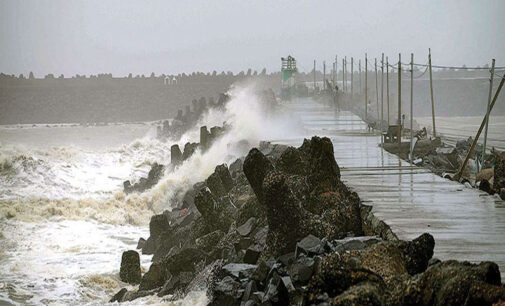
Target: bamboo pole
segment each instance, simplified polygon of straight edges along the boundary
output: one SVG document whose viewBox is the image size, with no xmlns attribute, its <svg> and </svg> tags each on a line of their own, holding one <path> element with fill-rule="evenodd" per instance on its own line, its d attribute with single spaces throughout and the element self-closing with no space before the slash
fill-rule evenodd
<svg viewBox="0 0 505 306">
<path fill-rule="evenodd" d="M 433 84 L 432 79 L 433 81 L 432 74 L 432 69 L 431 52 L 431 48 L 429 48 L 429 65 L 430 85 L 431 101 L 432 115 L 433 135 L 433 137 L 436 137 L 436 133 L 435 116 L 434 103 Z"/>
<path fill-rule="evenodd" d="M 482 164 L 484 163 L 485 159 L 485 155 L 487 143 L 487 136 L 489 123 L 490 107 L 492 93 L 493 79 L 494 77 L 495 59 L 492 59 L 492 64 L 490 72 L 490 83 L 488 99 L 486 115 L 486 122 L 484 134 L 483 150 L 482 155 Z"/>
<path fill-rule="evenodd" d="M 454 178 L 455 180 L 459 180 L 462 174 L 462 173 L 466 166 L 470 157 L 474 150 L 479 138 L 481 133 L 484 128 L 484 127 L 486 123 L 487 115 L 484 117 L 471 146 L 463 163 L 458 171 L 455 175 Z M 505 75 L 503 76 L 491 103 L 489 107 L 489 112 L 491 112 L 493 108 L 501 90 L 505 82 Z"/>
</svg>

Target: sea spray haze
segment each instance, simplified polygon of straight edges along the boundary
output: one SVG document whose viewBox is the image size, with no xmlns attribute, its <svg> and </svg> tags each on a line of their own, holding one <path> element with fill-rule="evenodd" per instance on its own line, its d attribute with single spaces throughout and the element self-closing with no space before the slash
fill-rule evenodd
<svg viewBox="0 0 505 306">
<path fill-rule="evenodd" d="M 251 146 L 257 146 L 261 139 L 285 139 L 302 134 L 296 117 L 280 106 L 276 108 L 266 105 L 254 84 L 240 84 L 228 91 L 231 97 L 223 109 L 213 109 L 204 114 L 197 123 L 179 139 L 160 141 L 154 137 L 155 126 L 148 122 L 138 128 L 146 135 L 115 147 L 106 146 L 109 141 L 95 145 L 92 140 L 99 137 L 93 127 L 84 128 L 80 126 L 21 128 L 9 131 L 29 137 L 35 133 L 39 137 L 47 137 L 49 143 L 58 145 L 43 146 L 43 140 L 0 145 L 0 219 L 0 240 L 2 245 L 0 298 L 9 301 L 40 303 L 76 303 L 103 304 L 121 285 L 118 275 L 120 257 L 123 250 L 135 248 L 138 238 L 148 236 L 147 224 L 152 214 L 171 208 L 191 185 L 208 177 L 218 164 L 232 162 L 248 153 L 247 147 L 234 145 L 243 139 Z M 225 133 L 204 152 L 198 150 L 180 166 L 174 169 L 168 168 L 159 183 L 145 193 L 124 195 L 121 182 L 130 179 L 136 180 L 146 175 L 152 163 L 157 162 L 168 165 L 170 161 L 170 146 L 175 143 L 182 145 L 189 141 L 199 142 L 199 126 L 222 126 L 225 121 L 227 126 Z M 81 136 L 90 138 L 85 145 L 69 144 L 49 138 L 68 134 L 68 129 L 78 129 Z M 204 292 L 193 292 L 180 302 L 203 304 L 207 302 Z M 133 129 L 129 124 L 110 127 L 108 137 L 117 137 L 117 127 Z M 160 302 L 154 296 L 134 302 L 149 304 Z M 141 259 L 144 270 L 149 266 L 150 256 L 142 255 Z M 107 131 L 107 127 L 101 127 L 100 134 Z"/>
</svg>

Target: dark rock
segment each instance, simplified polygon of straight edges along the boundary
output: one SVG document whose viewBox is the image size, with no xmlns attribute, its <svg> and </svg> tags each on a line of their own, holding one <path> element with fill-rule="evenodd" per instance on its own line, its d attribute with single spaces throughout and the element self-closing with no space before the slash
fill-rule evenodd
<svg viewBox="0 0 505 306">
<path fill-rule="evenodd" d="M 254 229 L 256 225 L 257 221 L 256 218 L 252 217 L 246 221 L 247 222 L 243 224 L 237 228 L 237 232 L 242 236 L 249 236 Z"/>
<path fill-rule="evenodd" d="M 267 262 L 263 260 L 261 260 L 257 265 L 257 267 L 253 274 L 252 279 L 258 282 L 262 282 L 265 281 L 271 268 L 271 265 L 267 264 Z"/>
<path fill-rule="evenodd" d="M 232 178 L 235 178 L 238 174 L 239 173 L 244 171 L 242 170 L 243 164 L 243 160 L 239 158 L 229 165 L 229 171 Z"/>
<path fill-rule="evenodd" d="M 251 299 L 254 292 L 258 290 L 257 289 L 255 282 L 251 280 L 252 281 L 247 282 L 247 284 L 246 284 L 242 298 L 242 302 L 246 302 Z"/>
<path fill-rule="evenodd" d="M 249 264 L 256 264 L 258 260 L 261 253 L 258 246 L 251 246 L 253 247 L 249 247 L 246 251 L 243 260 L 244 263 Z"/>
<path fill-rule="evenodd" d="M 277 261 L 281 263 L 286 267 L 288 267 L 292 265 L 295 261 L 296 260 L 295 253 L 296 252 L 291 252 L 289 253 L 283 254 L 283 255 L 279 257 Z"/>
<path fill-rule="evenodd" d="M 214 173 L 216 173 L 220 179 L 224 188 L 226 193 L 230 191 L 234 186 L 234 183 L 229 170 L 225 163 L 220 165 L 216 166 Z"/>
<path fill-rule="evenodd" d="M 160 291 L 158 292 L 158 296 L 160 296 L 161 297 L 169 294 L 173 294 L 176 289 L 180 287 L 180 279 L 178 276 L 174 276 L 170 275 Z"/>
<path fill-rule="evenodd" d="M 123 183 L 124 191 L 125 193 L 138 192 L 143 192 L 157 184 L 159 180 L 162 176 L 164 171 L 164 166 L 157 163 L 154 163 L 151 167 L 147 178 L 140 178 L 139 182 L 135 183 L 136 184 L 131 185 L 130 181 L 126 181 Z"/>
<path fill-rule="evenodd" d="M 149 290 L 161 287 L 163 286 L 166 280 L 166 270 L 163 265 L 159 262 L 153 262 L 150 267 L 147 273 L 144 274 L 140 283 L 139 290 Z"/>
<path fill-rule="evenodd" d="M 359 250 L 363 249 L 368 246 L 363 242 L 359 240 L 350 240 L 338 245 L 335 249 L 335 251 L 340 253 L 342 252 L 354 250 Z"/>
<path fill-rule="evenodd" d="M 503 188 L 505 188 L 505 152 L 501 152 L 495 159 L 494 172 L 494 179 L 493 186 L 494 190 L 499 191 Z"/>
<path fill-rule="evenodd" d="M 202 148 L 203 151 L 207 150 L 210 146 L 210 136 L 211 136 L 206 126 L 202 126 L 200 129 L 200 144 Z"/>
<path fill-rule="evenodd" d="M 182 163 L 182 153 L 178 145 L 176 144 L 175 144 L 171 146 L 171 164 L 174 165 L 178 165 Z"/>
<path fill-rule="evenodd" d="M 252 239 L 247 237 L 241 237 L 234 245 L 236 251 L 238 252 L 238 251 L 247 249 L 252 243 Z"/>
<path fill-rule="evenodd" d="M 116 302 L 120 302 L 128 290 L 126 288 L 122 288 L 113 296 L 109 302 L 110 303 Z"/>
<path fill-rule="evenodd" d="M 199 144 L 197 143 L 188 143 L 190 142 L 186 143 L 184 147 L 184 151 L 182 155 L 182 160 L 186 160 L 192 156 L 198 147 Z"/>
<path fill-rule="evenodd" d="M 490 305 L 499 301 L 500 299 L 505 300 L 505 287 L 501 286 L 499 269 L 495 263 L 483 262 L 477 265 L 466 262 L 448 261 L 432 266 L 425 272 L 411 282 L 408 287 L 403 298 L 397 302 L 410 305 Z"/>
<path fill-rule="evenodd" d="M 165 231 L 169 230 L 170 229 L 170 225 L 167 218 L 165 214 L 162 214 L 158 215 L 154 215 L 152 216 L 149 224 L 150 234 L 151 237 L 156 237 L 158 236 Z"/>
<path fill-rule="evenodd" d="M 483 191 L 489 194 L 492 194 L 493 192 L 491 185 L 487 179 L 482 179 L 480 182 L 479 186 L 479 190 Z"/>
<path fill-rule="evenodd" d="M 216 230 L 199 238 L 197 238 L 195 243 L 197 247 L 207 252 L 210 252 L 217 244 L 222 238 L 225 234 L 224 232 L 220 230 Z"/>
<path fill-rule="evenodd" d="M 313 274 L 314 270 L 315 263 L 313 259 L 308 257 L 303 256 L 298 258 L 296 262 L 289 268 L 289 273 L 292 278 L 295 282 L 304 284 L 309 281 Z"/>
<path fill-rule="evenodd" d="M 296 245 L 296 257 L 297 257 L 301 254 L 307 254 L 312 255 L 317 254 L 321 254 L 323 250 L 322 247 L 321 240 L 318 238 L 312 235 L 308 235 L 299 242 Z"/>
<path fill-rule="evenodd" d="M 425 271 L 428 266 L 428 261 L 432 258 L 434 249 L 435 243 L 433 236 L 427 233 L 425 233 L 410 242 L 403 242 L 400 244 L 400 248 L 405 258 L 407 271 L 412 275 Z"/>
<path fill-rule="evenodd" d="M 441 260 L 437 258 L 431 258 L 428 263 L 428 267 L 441 263 Z"/>
<path fill-rule="evenodd" d="M 136 249 L 143 249 L 145 247 L 146 241 L 144 238 L 140 238 L 137 245 Z"/>
<path fill-rule="evenodd" d="M 250 151 L 245 159 L 243 166 L 243 170 L 260 203 L 264 203 L 263 187 L 263 183 L 264 179 L 269 172 L 273 170 L 273 167 L 270 161 L 257 149 L 253 147 Z"/>
<path fill-rule="evenodd" d="M 227 275 L 232 276 L 236 278 L 250 278 L 253 274 L 257 268 L 257 266 L 255 265 L 249 264 L 231 263 L 224 266 L 223 270 Z"/>
<path fill-rule="evenodd" d="M 217 305 L 221 306 L 222 305 L 226 306 L 231 305 L 237 305 L 239 300 L 242 295 L 239 290 L 241 286 L 239 282 L 235 281 L 232 277 L 226 275 L 221 281 L 217 282 L 212 290 L 212 300 L 209 305 Z"/>
<path fill-rule="evenodd" d="M 218 173 L 214 172 L 207 178 L 206 183 L 207 187 L 209 188 L 211 192 L 214 196 L 219 197 L 224 196 L 227 192 L 226 188 L 225 188 L 221 179 Z"/>
<path fill-rule="evenodd" d="M 141 281 L 141 277 L 140 258 L 138 252 L 130 250 L 123 252 L 122 257 L 120 271 L 120 279 L 125 282 L 132 284 L 137 284 Z"/>
<path fill-rule="evenodd" d="M 366 282 L 361 283 L 351 287 L 344 292 L 333 299 L 330 302 L 331 305 L 336 305 L 343 306 L 352 305 L 375 306 L 382 306 L 387 304 L 383 295 L 384 293 L 384 288 L 376 283 Z"/>
</svg>

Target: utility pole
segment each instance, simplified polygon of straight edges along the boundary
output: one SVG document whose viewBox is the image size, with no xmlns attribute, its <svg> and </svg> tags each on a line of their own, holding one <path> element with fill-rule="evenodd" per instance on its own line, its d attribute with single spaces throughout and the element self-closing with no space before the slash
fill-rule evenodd
<svg viewBox="0 0 505 306">
<path fill-rule="evenodd" d="M 380 118 L 379 107 L 379 100 L 378 83 L 378 79 L 377 64 L 377 60 L 375 57 L 375 75 L 376 99 L 377 116 L 377 120 L 381 119 Z"/>
<path fill-rule="evenodd" d="M 325 61 L 323 61 L 323 90 L 327 89 L 326 88 L 326 70 Z"/>
<path fill-rule="evenodd" d="M 345 75 L 345 60 L 346 59 L 342 58 L 342 88 L 343 92 L 346 92 Z"/>
<path fill-rule="evenodd" d="M 381 64 L 381 117 L 380 121 L 381 120 L 380 124 L 381 132 L 383 131 L 383 123 L 384 109 L 383 105 L 384 91 L 384 53 L 382 53 Z M 381 136 L 381 140 L 382 142 L 382 138 Z"/>
<path fill-rule="evenodd" d="M 398 142 L 399 146 L 398 147 L 400 153 L 400 149 L 402 130 L 402 124 L 401 119 L 402 115 L 401 108 L 401 75 L 402 71 L 401 64 L 401 53 L 399 53 L 398 70 L 398 126 L 399 124 L 398 133 Z"/>
<path fill-rule="evenodd" d="M 386 57 L 386 80 L 387 104 L 387 121 L 388 127 L 389 129 L 390 121 L 390 112 L 389 93 L 389 66 L 388 57 Z"/>
<path fill-rule="evenodd" d="M 431 52 L 431 48 L 429 48 L 429 65 L 430 85 L 431 101 L 432 115 L 433 135 L 434 138 L 436 138 L 436 132 L 435 119 L 434 100 L 432 76 L 432 69 Z"/>
<path fill-rule="evenodd" d="M 353 94 L 354 90 L 353 92 L 353 79 L 354 75 L 353 64 L 353 57 L 351 57 L 351 101 L 352 103 Z"/>
<path fill-rule="evenodd" d="M 410 98 L 410 135 L 411 139 L 410 148 L 410 162 L 412 165 L 413 161 L 413 72 L 414 56 L 412 52 L 411 54 L 411 79 Z"/>
<path fill-rule="evenodd" d="M 335 84 L 338 80 L 338 58 L 336 54 L 335 57 Z"/>
<path fill-rule="evenodd" d="M 314 92 L 316 89 L 316 60 L 314 60 L 313 75 L 313 80 Z"/>
<path fill-rule="evenodd" d="M 344 56 L 344 70 L 345 74 L 344 72 L 345 80 L 345 92 L 347 92 L 347 56 Z"/>
<path fill-rule="evenodd" d="M 495 59 L 492 59 L 492 64 L 490 72 L 490 83 L 488 101 L 487 105 L 486 120 L 484 135 L 484 139 L 482 157 L 482 165 L 484 164 L 487 141 L 488 126 L 489 124 L 490 107 L 492 96 L 492 90 L 494 74 L 495 64 Z"/>
<path fill-rule="evenodd" d="M 368 64 L 367 55 L 365 52 L 365 96 L 365 121 L 367 121 L 367 117 L 368 103 L 368 99 L 367 84 L 367 80 Z"/>
<path fill-rule="evenodd" d="M 362 82 L 361 67 L 361 60 L 360 58 L 358 62 L 359 70 L 359 92 L 361 95 L 362 91 Z"/>
</svg>

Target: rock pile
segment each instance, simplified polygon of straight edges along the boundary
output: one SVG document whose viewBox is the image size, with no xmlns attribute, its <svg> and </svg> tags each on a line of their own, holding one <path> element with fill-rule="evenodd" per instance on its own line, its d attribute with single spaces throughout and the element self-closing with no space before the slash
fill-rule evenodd
<svg viewBox="0 0 505 306">
<path fill-rule="evenodd" d="M 432 235 L 424 234 L 411 241 L 398 240 L 385 223 L 373 216 L 369 207 L 362 205 L 358 195 L 347 188 L 340 178 L 340 170 L 334 158 L 332 142 L 327 138 L 313 137 L 298 148 L 261 143 L 259 149 L 252 149 L 244 160 L 239 159 L 230 166 L 219 165 L 205 181 L 194 185 L 172 211 L 153 216 L 150 223 L 150 238 L 138 242 L 143 254 L 154 254 L 152 266 L 142 277 L 138 291 L 119 291 L 113 300 L 129 301 L 142 296 L 154 294 L 179 298 L 190 291 L 206 289 L 211 305 L 309 305 L 313 304 L 356 305 L 473 305 L 490 304 L 505 299 L 505 289 L 500 283 L 500 274 L 496 264 L 487 262 L 478 265 L 453 261 L 441 262 L 432 258 L 435 243 Z"/>
</svg>

